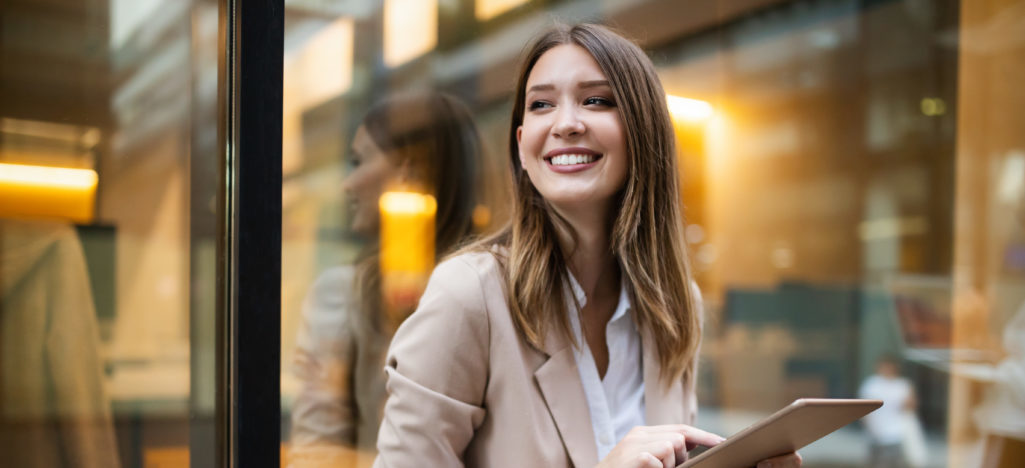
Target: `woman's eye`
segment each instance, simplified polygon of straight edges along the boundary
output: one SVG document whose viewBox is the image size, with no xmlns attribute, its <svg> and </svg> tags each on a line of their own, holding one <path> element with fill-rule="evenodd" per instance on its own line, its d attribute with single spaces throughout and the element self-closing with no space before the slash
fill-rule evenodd
<svg viewBox="0 0 1025 468">
<path fill-rule="evenodd" d="M 613 107 L 614 105 L 613 101 L 609 99 L 602 97 L 589 97 L 584 102 L 585 105 L 598 105 L 602 106 Z"/>
<path fill-rule="evenodd" d="M 348 166 L 349 170 L 353 170 L 359 167 L 361 163 L 361 162 L 360 158 L 356 157 L 352 157 L 348 159 Z"/>
<path fill-rule="evenodd" d="M 530 110 L 534 110 L 551 107 L 551 104 L 547 102 L 543 101 L 534 101 L 530 103 L 529 108 Z"/>
</svg>

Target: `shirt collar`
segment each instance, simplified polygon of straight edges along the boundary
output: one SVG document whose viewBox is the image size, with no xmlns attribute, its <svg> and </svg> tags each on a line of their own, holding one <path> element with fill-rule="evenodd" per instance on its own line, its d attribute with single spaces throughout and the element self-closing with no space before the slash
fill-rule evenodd
<svg viewBox="0 0 1025 468">
<path fill-rule="evenodd" d="M 625 275 L 621 275 L 620 293 L 616 310 L 610 320 L 612 322 L 624 317 L 631 307 L 629 296 L 627 289 Z M 567 269 L 567 274 L 570 283 L 572 298 L 575 298 L 581 309 L 586 305 L 587 301 L 586 295 L 582 288 L 574 276 L 572 272 Z"/>
</svg>

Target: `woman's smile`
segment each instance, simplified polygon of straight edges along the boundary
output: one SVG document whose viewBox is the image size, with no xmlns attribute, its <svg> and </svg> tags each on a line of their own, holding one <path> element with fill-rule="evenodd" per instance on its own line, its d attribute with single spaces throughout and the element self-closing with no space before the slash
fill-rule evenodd
<svg viewBox="0 0 1025 468">
<path fill-rule="evenodd" d="M 603 154 L 597 152 L 584 147 L 569 147 L 567 148 L 561 148 L 548 152 L 543 158 L 551 170 L 560 173 L 571 173 L 583 171 L 593 167 L 597 165 L 598 161 L 602 159 Z"/>
</svg>

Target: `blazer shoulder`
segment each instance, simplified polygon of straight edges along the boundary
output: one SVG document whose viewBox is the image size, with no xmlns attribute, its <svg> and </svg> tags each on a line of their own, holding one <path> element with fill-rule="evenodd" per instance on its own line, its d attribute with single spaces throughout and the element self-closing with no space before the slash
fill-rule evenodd
<svg viewBox="0 0 1025 468">
<path fill-rule="evenodd" d="M 433 298 L 434 293 L 443 292 L 449 300 L 453 300 L 465 305 L 476 305 L 480 307 L 484 307 L 487 296 L 496 293 L 501 293 L 502 283 L 502 272 L 500 263 L 491 252 L 476 251 L 459 254 L 449 258 L 436 265 L 424 294 L 425 299 Z"/>
<path fill-rule="evenodd" d="M 395 373 L 425 389 L 468 404 L 478 405 L 482 402 L 488 373 L 491 325 L 487 308 L 496 269 L 487 258 L 475 253 L 455 256 L 440 263 L 435 269 L 417 308 L 399 327 L 391 344 L 387 365 Z"/>
</svg>

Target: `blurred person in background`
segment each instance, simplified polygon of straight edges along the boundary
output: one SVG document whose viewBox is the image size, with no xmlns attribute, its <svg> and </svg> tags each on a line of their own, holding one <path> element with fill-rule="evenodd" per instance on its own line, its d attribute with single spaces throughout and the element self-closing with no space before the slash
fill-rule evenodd
<svg viewBox="0 0 1025 468">
<path fill-rule="evenodd" d="M 397 307 L 382 294 L 379 198 L 387 191 L 398 190 L 432 194 L 436 201 L 434 252 L 438 259 L 467 241 L 474 231 L 473 214 L 477 205 L 483 153 L 479 134 L 468 108 L 454 96 L 433 92 L 418 92 L 390 96 L 371 108 L 354 134 L 344 185 L 351 230 L 367 241 L 355 265 L 333 267 L 318 276 L 304 303 L 293 369 L 303 384 L 292 409 L 292 464 L 297 465 L 347 466 L 355 460 L 355 449 L 373 453 L 385 395 L 384 357 L 393 332 L 415 306 L 419 297 L 399 299 Z"/>
<path fill-rule="evenodd" d="M 25 468 L 116 468 L 120 465 L 109 400 L 103 384 L 99 330 L 84 254 L 77 233 L 67 222 L 0 220 L 0 466 Z"/>
<path fill-rule="evenodd" d="M 863 382 L 859 390 L 859 398 L 883 400 L 883 406 L 863 418 L 870 439 L 868 467 L 879 468 L 917 466 L 920 462 L 919 449 L 912 446 L 916 444 L 921 445 L 921 430 L 914 412 L 917 403 L 914 390 L 909 380 L 901 376 L 899 370 L 899 363 L 893 355 L 885 354 L 877 360 L 876 371 Z"/>
</svg>

